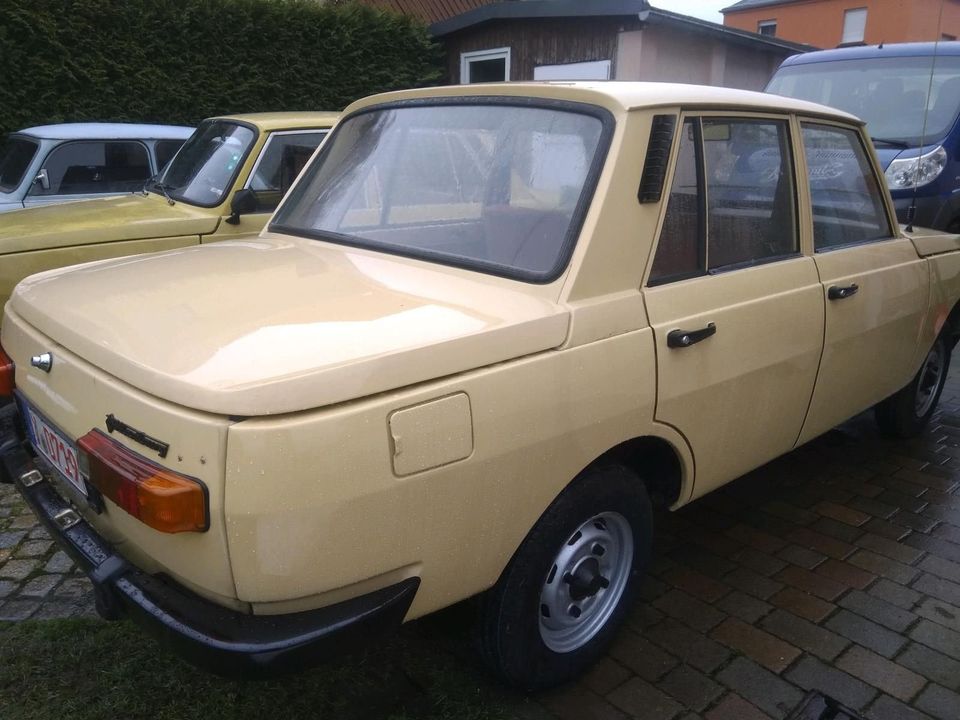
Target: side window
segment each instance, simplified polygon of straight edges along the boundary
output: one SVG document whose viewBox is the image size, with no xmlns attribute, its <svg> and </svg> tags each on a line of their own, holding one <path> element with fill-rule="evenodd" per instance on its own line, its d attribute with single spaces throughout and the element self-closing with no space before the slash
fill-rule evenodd
<svg viewBox="0 0 960 720">
<path fill-rule="evenodd" d="M 667 209 L 649 282 L 656 285 L 732 266 L 760 262 L 796 254 L 799 250 L 796 201 L 787 122 L 778 120 L 706 118 L 685 120 Z"/>
<path fill-rule="evenodd" d="M 35 196 L 110 193 L 122 193 L 141 189 L 151 175 L 146 146 L 137 141 L 81 141 L 67 143 L 53 149 L 43 164 L 47 177 L 47 184 L 35 183 L 28 194 Z"/>
<path fill-rule="evenodd" d="M 267 144 L 247 185 L 251 189 L 255 191 L 258 202 L 257 212 L 270 212 L 274 210 L 299 173 L 306 164 L 327 133 L 327 131 L 304 133 L 274 134 Z"/>
<path fill-rule="evenodd" d="M 842 246 L 875 241 L 891 237 L 892 233 L 878 182 L 857 132 L 851 129 L 803 122 L 802 131 L 808 170 L 813 213 L 814 244 L 817 251 Z"/>
<path fill-rule="evenodd" d="M 658 284 L 703 274 L 705 270 L 705 224 L 706 216 L 702 203 L 704 196 L 700 189 L 703 185 L 699 120 L 688 120 L 683 123 L 677 161 L 664 220 L 650 278 L 650 284 Z"/>
<path fill-rule="evenodd" d="M 173 157 L 183 144 L 184 140 L 158 140 L 155 145 L 155 156 L 158 173 L 162 172 Z"/>
</svg>

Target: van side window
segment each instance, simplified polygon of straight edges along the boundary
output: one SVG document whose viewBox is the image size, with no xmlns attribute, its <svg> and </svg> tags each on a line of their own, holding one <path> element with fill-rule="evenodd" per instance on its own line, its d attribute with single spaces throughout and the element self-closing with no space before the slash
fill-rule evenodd
<svg viewBox="0 0 960 720">
<path fill-rule="evenodd" d="M 112 193 L 140 190 L 152 174 L 146 148 L 142 143 L 134 141 L 79 141 L 66 143 L 53 149 L 43 164 L 49 180 L 49 189 L 37 183 L 32 186 L 29 195 L 36 196 Z"/>
<path fill-rule="evenodd" d="M 892 233 L 879 185 L 858 133 L 851 129 L 803 122 L 802 129 L 808 172 L 813 214 L 814 243 L 816 251 L 891 238 Z"/>
<path fill-rule="evenodd" d="M 787 121 L 719 118 L 685 120 L 668 204 L 649 283 L 655 285 L 703 274 L 707 272 L 794 255 L 799 252 L 796 200 Z"/>
</svg>

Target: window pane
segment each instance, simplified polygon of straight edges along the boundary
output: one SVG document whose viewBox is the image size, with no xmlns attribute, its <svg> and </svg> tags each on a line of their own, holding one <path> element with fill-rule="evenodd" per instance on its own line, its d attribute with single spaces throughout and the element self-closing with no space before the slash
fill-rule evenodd
<svg viewBox="0 0 960 720">
<path fill-rule="evenodd" d="M 275 223 L 284 230 L 457 264 L 490 266 L 510 274 L 541 277 L 554 273 L 571 243 L 570 227 L 601 140 L 602 122 L 594 116 L 560 110 L 492 104 L 467 106 L 434 104 L 429 106 L 387 109 L 357 114 L 343 123 L 329 146 L 278 214 Z"/>
<path fill-rule="evenodd" d="M 55 148 L 44 163 L 50 186 L 47 191 L 38 183 L 33 185 L 29 194 L 35 196 L 74 194 L 120 193 L 140 190 L 151 176 L 146 147 L 138 142 L 69 142 Z"/>
<path fill-rule="evenodd" d="M 841 43 L 863 42 L 867 17 L 867 9 L 862 8 L 860 9 L 846 10 L 844 14 L 844 22 Z"/>
<path fill-rule="evenodd" d="M 306 164 L 327 133 L 319 132 L 274 135 L 268 143 L 249 182 L 249 187 L 256 192 L 258 203 L 258 212 L 269 212 L 275 209 L 293 181 Z"/>
<path fill-rule="evenodd" d="M 158 173 L 163 171 L 184 142 L 183 140 L 158 140 L 155 146 L 155 150 Z"/>
<path fill-rule="evenodd" d="M 506 80 L 506 58 L 498 58 L 479 60 L 468 60 L 469 76 L 468 83 L 502 82 Z"/>
<path fill-rule="evenodd" d="M 704 155 L 708 204 L 708 232 L 707 253 L 709 269 L 792 254 L 799 251 L 792 172 L 787 124 L 783 121 L 711 119 L 703 119 Z"/>
<path fill-rule="evenodd" d="M 682 130 L 678 156 L 665 217 L 658 244 L 650 279 L 650 283 L 661 283 L 670 279 L 676 279 L 701 274 L 705 271 L 703 249 L 701 239 L 700 216 L 701 199 L 698 187 L 698 179 L 695 132 L 695 121 L 687 120 Z"/>
<path fill-rule="evenodd" d="M 21 138 L 1 138 L 0 143 L 0 192 L 9 192 L 19 187 L 25 173 L 36 153 L 38 145 L 31 141 Z"/>
<path fill-rule="evenodd" d="M 168 194 L 177 200 L 206 207 L 213 207 L 223 201 L 256 138 L 255 130 L 224 120 L 213 120 L 204 122 L 186 142 L 170 163 L 161 177 Z"/>
<path fill-rule="evenodd" d="M 803 135 L 813 209 L 815 249 L 819 250 L 831 247 L 871 241 L 891 237 L 891 231 L 877 180 L 857 133 L 853 130 L 814 124 L 803 124 Z"/>
</svg>

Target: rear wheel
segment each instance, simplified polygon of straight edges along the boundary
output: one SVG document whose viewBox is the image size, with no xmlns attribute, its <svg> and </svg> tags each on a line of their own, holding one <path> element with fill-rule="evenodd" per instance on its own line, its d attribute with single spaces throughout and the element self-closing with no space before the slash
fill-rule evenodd
<svg viewBox="0 0 960 720">
<path fill-rule="evenodd" d="M 875 416 L 882 433 L 893 437 L 908 438 L 918 436 L 927 425 L 935 410 L 944 386 L 948 371 L 951 353 L 946 333 L 942 333 L 933 344 L 918 373 L 906 387 L 875 407 Z"/>
<path fill-rule="evenodd" d="M 558 684 L 583 672 L 602 654 L 636 596 L 649 556 L 652 537 L 652 510 L 645 486 L 635 474 L 617 464 L 587 471 L 563 491 L 533 527 L 498 582 L 483 598 L 480 623 L 481 641 L 486 660 L 504 681 L 530 691 Z"/>
</svg>

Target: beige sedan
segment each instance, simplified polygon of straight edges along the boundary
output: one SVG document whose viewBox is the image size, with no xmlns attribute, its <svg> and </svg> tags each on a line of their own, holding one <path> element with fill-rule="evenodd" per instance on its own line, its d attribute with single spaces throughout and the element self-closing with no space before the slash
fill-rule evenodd
<svg viewBox="0 0 960 720">
<path fill-rule="evenodd" d="M 651 506 L 679 507 L 874 405 L 885 432 L 907 436 L 921 432 L 936 407 L 957 333 L 960 245 L 954 235 L 900 232 L 869 141 L 859 120 L 826 107 L 749 92 L 671 84 L 565 83 L 435 88 L 377 96 L 354 103 L 258 237 L 46 272 L 21 282 L 6 308 L 1 341 L 12 362 L 0 385 L 16 383 L 17 411 L 9 418 L 24 435 L 5 444 L 5 471 L 95 583 L 103 614 L 135 616 L 196 662 L 217 672 L 256 675 L 305 667 L 416 617 L 482 592 L 480 631 L 485 657 L 504 680 L 530 689 L 560 682 L 584 670 L 600 654 L 635 601 L 652 542 Z"/>
</svg>

